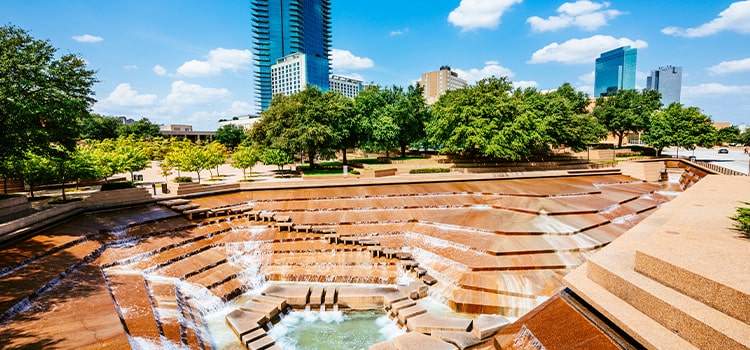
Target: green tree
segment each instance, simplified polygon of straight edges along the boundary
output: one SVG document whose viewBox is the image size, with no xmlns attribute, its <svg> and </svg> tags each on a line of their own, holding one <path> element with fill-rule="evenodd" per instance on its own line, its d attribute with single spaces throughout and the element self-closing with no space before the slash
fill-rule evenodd
<svg viewBox="0 0 750 350">
<path fill-rule="evenodd" d="M 398 98 L 394 106 L 393 112 L 393 122 L 398 128 L 398 133 L 396 137 L 396 143 L 400 149 L 400 157 L 406 157 L 406 151 L 408 146 L 416 142 L 423 141 L 425 137 L 425 124 L 428 119 L 429 113 L 423 94 L 424 89 L 420 85 L 416 84 L 408 87 L 406 91 L 398 88 Z"/>
<path fill-rule="evenodd" d="M 261 156 L 262 161 L 267 164 L 276 165 L 280 171 L 283 171 L 283 167 L 288 164 L 291 164 L 294 160 L 290 157 L 288 153 L 281 149 L 273 148 L 269 148 L 264 150 Z"/>
<path fill-rule="evenodd" d="M 660 94 L 657 90 L 645 89 L 640 92 L 636 90 L 618 90 L 614 96 L 605 97 L 601 97 L 596 100 L 596 105 L 593 111 L 594 116 L 618 139 L 617 148 L 621 147 L 624 136 L 629 132 L 640 132 L 644 130 L 649 123 L 649 117 L 661 107 Z"/>
<path fill-rule="evenodd" d="M 117 130 L 122 124 L 119 118 L 108 116 L 104 116 L 96 114 L 92 114 L 90 118 L 86 118 L 82 120 L 82 133 L 81 138 L 89 140 L 101 140 L 109 138 L 113 139 L 118 137 Z"/>
<path fill-rule="evenodd" d="M 141 119 L 132 123 L 128 124 L 122 124 L 117 130 L 118 136 L 122 136 L 127 137 L 132 135 L 139 139 L 151 139 L 156 137 L 161 136 L 159 125 L 152 123 L 146 118 L 141 118 Z"/>
<path fill-rule="evenodd" d="M 72 54 L 65 54 L 56 59 L 57 50 L 49 42 L 35 39 L 24 30 L 14 26 L 10 25 L 0 27 L 0 133 L 0 159 L 25 159 L 28 163 L 42 158 L 29 158 L 29 151 L 42 155 L 56 153 L 59 146 L 66 150 L 73 150 L 81 132 L 81 121 L 88 118 L 90 108 L 94 102 L 92 87 L 97 81 L 92 70 L 87 70 L 84 59 Z"/>
<path fill-rule="evenodd" d="M 302 151 L 309 157 L 310 167 L 314 168 L 316 155 L 327 157 L 333 155 L 340 146 L 340 136 L 334 129 L 335 124 L 329 111 L 328 101 L 338 93 L 331 91 L 322 93 L 318 87 L 309 86 L 304 90 L 289 96 L 277 95 L 272 99 L 270 108 L 262 113 L 261 119 L 253 129 L 252 135 L 256 144 L 273 148 L 279 148 L 291 153 Z"/>
<path fill-rule="evenodd" d="M 734 143 L 738 141 L 740 134 L 740 129 L 736 126 L 732 125 L 732 126 L 727 127 L 717 130 L 717 141 L 721 143 Z"/>
<path fill-rule="evenodd" d="M 587 112 L 588 100 L 584 93 L 575 91 L 570 84 L 565 83 L 554 91 L 546 94 L 541 94 L 541 102 L 538 108 L 542 111 L 547 122 L 550 141 L 553 147 L 565 146 L 569 147 L 574 151 L 582 151 L 592 144 L 598 143 L 601 138 L 606 136 L 607 129 Z"/>
<path fill-rule="evenodd" d="M 658 112 L 651 117 L 649 125 L 643 136 L 643 140 L 657 149 L 657 155 L 660 155 L 663 148 L 671 146 L 683 147 L 689 150 L 695 149 L 697 146 L 706 147 L 712 146 L 716 139 L 716 132 L 714 127 L 710 118 L 702 113 L 697 107 L 684 107 L 678 103 L 673 103 L 666 109 Z"/>
<path fill-rule="evenodd" d="M 62 201 L 67 201 L 65 189 L 65 184 L 71 180 L 76 180 L 76 187 L 78 187 L 79 180 L 83 178 L 94 178 L 98 176 L 92 154 L 84 148 L 79 146 L 73 152 L 67 151 L 60 157 L 51 158 L 54 179 L 58 181 L 61 185 L 62 197 Z"/>
<path fill-rule="evenodd" d="M 49 181 L 54 180 L 55 167 L 53 161 L 49 156 L 41 155 L 31 151 L 26 151 L 23 156 L 13 161 L 14 167 L 14 174 L 23 180 L 29 187 L 31 199 L 35 197 L 34 190 L 35 186 Z"/>
<path fill-rule="evenodd" d="M 232 124 L 228 124 L 221 127 L 216 131 L 215 136 L 215 140 L 231 150 L 241 144 L 245 139 L 246 135 L 242 127 Z"/>
<path fill-rule="evenodd" d="M 261 160 L 262 154 L 257 148 L 240 146 L 235 151 L 232 155 L 231 165 L 235 168 L 241 169 L 243 173 L 243 179 L 247 181 L 246 174 L 246 170 L 252 168 L 255 164 Z"/>
<path fill-rule="evenodd" d="M 93 149 L 92 154 L 97 170 L 105 179 L 119 173 L 129 172 L 132 180 L 134 172 L 147 168 L 149 164 L 149 160 L 146 156 L 144 150 L 143 142 L 130 135 L 130 137 L 119 137 L 116 139 L 108 139 L 92 144 Z"/>
<path fill-rule="evenodd" d="M 205 152 L 207 152 L 209 161 L 208 168 L 211 174 L 211 169 L 215 167 L 217 172 L 217 176 L 219 176 L 219 166 L 226 163 L 226 147 L 218 142 L 214 141 L 210 143 L 203 146 Z"/>
</svg>

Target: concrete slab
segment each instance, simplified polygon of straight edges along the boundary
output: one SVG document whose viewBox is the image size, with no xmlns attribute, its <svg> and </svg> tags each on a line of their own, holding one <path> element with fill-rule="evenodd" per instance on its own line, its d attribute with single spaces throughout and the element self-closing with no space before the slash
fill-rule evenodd
<svg viewBox="0 0 750 350">
<path fill-rule="evenodd" d="M 338 292 L 338 287 L 326 287 L 325 291 L 324 302 L 325 306 L 330 307 L 332 307 L 335 303 L 336 305 L 336 300 Z"/>
<path fill-rule="evenodd" d="M 254 342 L 262 337 L 267 336 L 267 334 L 265 330 L 261 328 L 260 328 L 243 335 L 243 336 L 240 337 L 240 340 L 245 347 L 250 343 Z"/>
<path fill-rule="evenodd" d="M 384 307 L 383 296 L 383 291 L 389 291 L 391 290 L 381 287 L 355 287 L 343 286 L 338 288 L 338 304 L 342 307 L 357 310 L 370 310 Z"/>
<path fill-rule="evenodd" d="M 416 305 L 416 301 L 415 301 L 411 299 L 405 299 L 398 302 L 393 303 L 391 306 L 391 311 L 395 314 L 397 314 L 399 310 L 407 308 Z"/>
<path fill-rule="evenodd" d="M 229 312 L 225 318 L 226 322 L 235 333 L 239 337 L 258 329 L 261 328 L 261 325 L 267 323 L 268 319 L 262 314 L 252 313 L 238 309 Z"/>
<path fill-rule="evenodd" d="M 275 342 L 273 338 L 269 336 L 265 336 L 247 344 L 247 348 L 250 350 L 264 350 L 268 349 L 274 345 L 275 345 Z"/>
<path fill-rule="evenodd" d="M 436 331 L 431 333 L 431 336 L 448 343 L 455 345 L 459 349 L 463 350 L 477 345 L 482 343 L 484 341 L 473 334 L 469 332 Z"/>
<path fill-rule="evenodd" d="M 281 298 L 284 298 L 289 306 L 293 308 L 303 308 L 308 304 L 310 292 L 310 286 L 298 285 L 275 285 L 267 288 L 262 294 Z"/>
<path fill-rule="evenodd" d="M 269 304 L 274 306 L 278 308 L 280 312 L 282 312 L 287 309 L 288 306 L 285 298 L 271 296 L 269 295 L 258 295 L 253 297 L 252 301 Z"/>
<path fill-rule="evenodd" d="M 426 334 L 430 334 L 435 331 L 443 331 L 468 332 L 472 325 L 473 319 L 438 316 L 431 313 L 425 313 L 420 315 L 409 318 L 407 324 L 409 330 Z"/>
<path fill-rule="evenodd" d="M 273 319 L 278 315 L 280 311 L 276 305 L 260 302 L 250 301 L 243 304 L 240 308 L 241 310 L 256 313 L 265 315 L 269 320 Z"/>
<path fill-rule="evenodd" d="M 409 332 L 405 334 L 394 338 L 392 343 L 400 350 L 422 350 L 426 349 L 435 350 L 454 350 L 458 348 L 451 344 L 430 336 L 425 335 L 417 332 Z"/>
<path fill-rule="evenodd" d="M 367 350 L 398 350 L 398 349 L 392 342 L 388 341 L 385 341 L 378 343 L 369 346 Z"/>
<path fill-rule="evenodd" d="M 324 288 L 325 287 L 316 285 L 316 286 L 311 287 L 311 290 L 309 300 L 309 305 L 314 308 L 318 307 L 324 303 Z"/>
<path fill-rule="evenodd" d="M 497 315 L 482 314 L 475 319 L 473 323 L 472 331 L 471 331 L 473 335 L 480 339 L 484 339 L 494 335 L 501 328 L 507 325 L 511 322 L 503 316 Z"/>
<path fill-rule="evenodd" d="M 426 313 L 427 311 L 425 308 L 419 305 L 409 307 L 405 308 L 398 311 L 397 317 L 401 324 L 406 325 L 408 324 L 408 320 L 413 317 Z"/>
</svg>

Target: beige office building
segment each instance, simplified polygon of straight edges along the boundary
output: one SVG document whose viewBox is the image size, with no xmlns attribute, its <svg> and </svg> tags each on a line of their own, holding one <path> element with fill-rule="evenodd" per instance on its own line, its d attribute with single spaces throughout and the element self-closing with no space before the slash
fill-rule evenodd
<svg viewBox="0 0 750 350">
<path fill-rule="evenodd" d="M 420 84 L 424 89 L 423 95 L 427 104 L 433 104 L 444 94 L 448 91 L 462 88 L 468 85 L 466 81 L 458 77 L 457 73 L 451 70 L 449 66 L 441 66 L 440 70 L 424 73 L 421 76 Z"/>
</svg>

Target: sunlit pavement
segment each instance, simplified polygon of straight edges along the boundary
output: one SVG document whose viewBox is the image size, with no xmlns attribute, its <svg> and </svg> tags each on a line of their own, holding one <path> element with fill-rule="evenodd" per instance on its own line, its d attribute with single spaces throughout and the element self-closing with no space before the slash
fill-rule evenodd
<svg viewBox="0 0 750 350">
<path fill-rule="evenodd" d="M 662 154 L 665 156 L 695 156 L 698 161 L 710 162 L 710 163 L 747 174 L 750 168 L 750 156 L 744 153 L 745 147 L 738 146 L 736 147 L 725 147 L 703 148 L 698 148 L 694 150 L 687 150 L 683 148 L 668 148 L 663 150 Z M 718 151 L 722 148 L 727 148 L 730 152 L 727 154 L 719 154 Z"/>
</svg>

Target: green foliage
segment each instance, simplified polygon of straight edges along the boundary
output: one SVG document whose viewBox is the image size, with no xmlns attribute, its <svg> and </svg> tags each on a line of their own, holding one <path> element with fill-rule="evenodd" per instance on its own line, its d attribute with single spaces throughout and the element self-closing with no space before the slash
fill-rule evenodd
<svg viewBox="0 0 750 350">
<path fill-rule="evenodd" d="M 112 182 L 103 184 L 101 187 L 100 191 L 108 191 L 124 189 L 132 188 L 136 188 L 136 183 L 132 181 L 118 181 L 116 182 Z"/>
<path fill-rule="evenodd" d="M 283 166 L 284 166 L 293 162 L 293 159 L 286 152 L 280 149 L 270 148 L 265 150 L 264 150 L 261 156 L 262 161 L 267 164 L 275 165 L 280 169 L 278 170 L 283 170 Z"/>
<path fill-rule="evenodd" d="M 241 169 L 243 173 L 243 179 L 247 180 L 246 179 L 246 170 L 252 168 L 255 164 L 261 160 L 262 156 L 261 151 L 256 148 L 240 146 L 235 151 L 232 155 L 231 165 L 236 168 Z"/>
<path fill-rule="evenodd" d="M 209 145 L 206 146 L 198 145 L 186 140 L 173 142 L 172 151 L 166 155 L 164 162 L 167 166 L 176 168 L 181 171 L 196 172 L 198 176 L 198 182 L 201 183 L 201 171 L 211 168 L 215 166 L 218 158 L 216 154 L 218 147 Z"/>
<path fill-rule="evenodd" d="M 544 94 L 534 89 L 513 89 L 511 82 L 506 78 L 494 78 L 482 79 L 474 86 L 447 92 L 432 107 L 432 118 L 426 127 L 429 143 L 442 148 L 441 153 L 463 153 L 474 156 L 491 157 L 512 160 L 519 160 L 535 154 L 548 152 L 551 147 L 568 146 L 575 150 L 585 149 L 588 144 L 595 143 L 606 133 L 598 121 L 585 113 L 587 102 L 584 94 L 576 92 L 566 83 L 556 91 Z"/>
<path fill-rule="evenodd" d="M 649 125 L 643 136 L 643 141 L 653 146 L 657 151 L 657 155 L 660 155 L 663 148 L 673 146 L 683 147 L 687 149 L 694 149 L 698 146 L 705 147 L 711 147 L 716 139 L 716 131 L 712 124 L 711 118 L 705 115 L 696 107 L 684 107 L 678 103 L 672 103 L 666 110 L 662 110 L 652 115 L 649 121 Z"/>
<path fill-rule="evenodd" d="M 716 136 L 718 142 L 723 143 L 729 143 L 738 142 L 740 135 L 740 130 L 737 126 L 731 125 L 733 126 L 726 127 L 718 130 Z"/>
<path fill-rule="evenodd" d="M 178 183 L 182 183 L 193 182 L 192 177 L 190 176 L 178 176 L 174 178 L 174 181 Z"/>
<path fill-rule="evenodd" d="M 117 132 L 118 128 L 122 126 L 122 123 L 119 118 L 108 116 L 104 116 L 96 114 L 92 114 L 89 118 L 84 118 L 81 123 L 82 123 L 81 138 L 89 140 L 96 140 L 113 139 L 119 137 Z"/>
<path fill-rule="evenodd" d="M 734 227 L 738 230 L 742 232 L 746 237 L 750 238 L 750 207 L 738 207 L 736 215 L 729 218 L 735 221 Z M 746 205 L 750 205 L 750 202 L 741 202 Z"/>
<path fill-rule="evenodd" d="M 639 132 L 645 130 L 650 124 L 649 119 L 662 105 L 660 101 L 660 93 L 655 90 L 645 89 L 640 92 L 636 90 L 618 90 L 614 96 L 605 97 L 601 97 L 596 100 L 596 106 L 593 111 L 593 115 L 611 132 L 618 138 L 618 148 L 622 146 L 622 141 L 626 133 L 630 131 L 635 132 Z"/>
<path fill-rule="evenodd" d="M 56 153 L 60 149 L 72 151 L 81 133 L 81 121 L 89 118 L 89 108 L 94 104 L 92 85 L 97 82 L 94 71 L 86 69 L 86 64 L 83 59 L 71 54 L 64 54 L 56 58 L 57 50 L 49 42 L 35 39 L 22 29 L 10 25 L 0 27 L 0 133 L 0 159 L 25 159 L 30 162 L 29 151 L 41 156 Z"/>
<path fill-rule="evenodd" d="M 118 136 L 128 137 L 133 136 L 138 139 L 150 139 L 161 135 L 159 125 L 151 123 L 147 118 L 141 118 L 141 119 L 130 124 L 122 124 L 117 130 Z"/>
<path fill-rule="evenodd" d="M 106 139 L 102 141 L 92 143 L 90 152 L 95 164 L 98 173 L 106 178 L 120 173 L 127 172 L 131 173 L 131 179 L 134 172 L 142 170 L 149 166 L 149 158 L 145 156 L 144 147 L 144 142 L 137 139 L 132 135 L 129 137 L 119 137 L 116 139 Z"/>
<path fill-rule="evenodd" d="M 217 129 L 215 136 L 215 140 L 221 144 L 228 148 L 234 148 L 241 144 L 245 140 L 247 136 L 242 128 L 233 124 L 228 124 Z"/>
<path fill-rule="evenodd" d="M 412 169 L 408 172 L 411 174 L 417 174 L 436 173 L 446 173 L 450 172 L 450 168 L 414 168 L 416 169 Z"/>
</svg>

